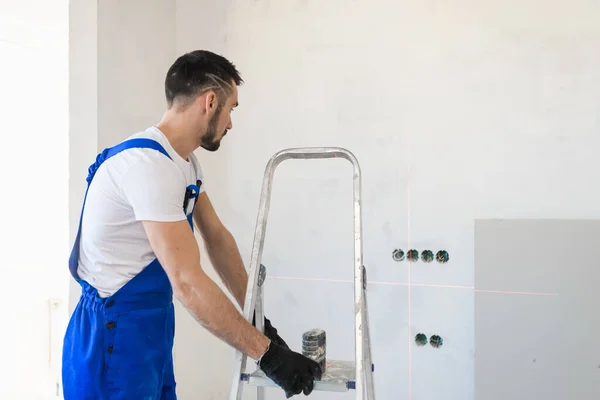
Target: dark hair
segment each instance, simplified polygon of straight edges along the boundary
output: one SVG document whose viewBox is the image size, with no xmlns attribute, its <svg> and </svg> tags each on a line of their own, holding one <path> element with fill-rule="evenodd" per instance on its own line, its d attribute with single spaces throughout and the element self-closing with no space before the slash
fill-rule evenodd
<svg viewBox="0 0 600 400">
<path fill-rule="evenodd" d="M 165 81 L 165 93 L 168 106 L 171 107 L 176 99 L 181 97 L 184 105 L 197 96 L 204 93 L 209 90 L 215 90 L 221 99 L 229 95 L 232 91 L 231 82 L 233 81 L 237 86 L 241 85 L 243 81 L 235 66 L 228 60 L 222 56 L 206 50 L 197 50 L 187 53 L 179 57 L 169 69 Z"/>
</svg>

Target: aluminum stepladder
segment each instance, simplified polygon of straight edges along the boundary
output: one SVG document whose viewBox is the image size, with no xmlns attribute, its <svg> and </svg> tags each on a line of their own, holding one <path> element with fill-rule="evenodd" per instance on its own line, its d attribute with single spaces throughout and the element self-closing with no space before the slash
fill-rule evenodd
<svg viewBox="0 0 600 400">
<path fill-rule="evenodd" d="M 315 381 L 314 391 L 326 391 L 345 392 L 351 390 L 355 391 L 357 400 L 375 400 L 372 356 L 371 352 L 367 301 L 366 292 L 367 283 L 366 270 L 362 261 L 362 253 L 361 170 L 357 159 L 349 150 L 337 147 L 306 147 L 282 150 L 271 157 L 265 169 L 249 269 L 248 280 L 243 314 L 247 321 L 251 322 L 255 310 L 256 314 L 256 327 L 259 331 L 264 332 L 263 284 L 266 276 L 266 269 L 261 263 L 274 171 L 282 161 L 290 159 L 309 159 L 342 158 L 351 162 L 353 167 L 354 240 L 354 304 L 355 326 L 355 361 L 326 360 L 328 367 L 319 381 Z M 257 367 L 255 372 L 246 372 L 247 355 L 235 349 L 231 391 L 229 400 L 241 400 L 244 386 L 246 384 L 257 387 L 257 400 L 265 400 L 265 386 L 277 387 L 275 383 L 270 379 Z"/>
</svg>

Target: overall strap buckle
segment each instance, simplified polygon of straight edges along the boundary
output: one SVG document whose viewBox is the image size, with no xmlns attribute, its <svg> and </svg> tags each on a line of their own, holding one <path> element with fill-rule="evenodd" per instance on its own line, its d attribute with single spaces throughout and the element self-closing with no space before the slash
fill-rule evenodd
<svg viewBox="0 0 600 400">
<path fill-rule="evenodd" d="M 196 183 L 196 185 L 189 185 L 186 189 L 183 206 L 184 213 L 187 213 L 187 208 L 191 199 L 196 199 L 195 202 L 197 201 L 197 197 L 199 193 L 201 185 L 202 185 L 202 181 L 198 179 Z"/>
</svg>

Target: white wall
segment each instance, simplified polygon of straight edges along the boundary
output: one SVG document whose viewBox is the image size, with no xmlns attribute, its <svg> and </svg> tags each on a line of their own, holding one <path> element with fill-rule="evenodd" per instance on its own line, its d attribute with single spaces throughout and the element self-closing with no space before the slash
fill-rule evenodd
<svg viewBox="0 0 600 400">
<path fill-rule="evenodd" d="M 357 155 L 363 170 L 364 259 L 372 282 L 401 282 L 399 286 L 370 283 L 369 294 L 378 398 L 447 399 L 474 399 L 473 290 L 405 285 L 409 283 L 474 286 L 473 222 L 474 218 L 598 218 L 600 193 L 595 184 L 599 163 L 595 149 L 600 143 L 597 110 L 600 102 L 599 3 L 581 0 L 572 3 L 529 0 L 523 2 L 349 1 L 231 1 L 224 4 L 183 0 L 177 2 L 177 52 L 206 47 L 226 55 L 239 67 L 247 83 L 240 91 L 240 107 L 233 115 L 234 128 L 217 154 L 199 154 L 205 170 L 207 187 L 218 211 L 238 240 L 248 263 L 264 166 L 272 154 L 285 147 L 334 145 L 346 147 Z M 329 160 L 310 163 L 287 161 L 276 174 L 264 259 L 271 275 L 307 278 L 352 279 L 351 174 L 347 162 Z M 268 279 L 266 312 L 285 337 L 298 350 L 301 332 L 316 325 L 327 329 L 331 357 L 352 357 L 352 284 Z M 185 397 L 223 398 L 228 389 L 230 352 L 216 340 L 203 337 L 193 320 L 178 314 L 179 392 Z M 415 264 L 408 273 L 406 263 L 393 263 L 390 252 L 395 248 L 448 249 L 451 261 L 446 266 Z M 442 349 L 408 347 L 417 332 L 438 333 L 446 339 Z"/>
<path fill-rule="evenodd" d="M 166 71 L 175 56 L 175 3 L 169 0 L 135 1 L 102 0 L 98 2 L 83 0 L 70 0 L 70 136 L 69 229 L 70 245 L 76 236 L 81 210 L 81 205 L 86 188 L 86 178 L 89 165 L 93 163 L 98 152 L 120 141 L 126 137 L 157 122 L 165 107 L 163 82 Z M 81 291 L 79 285 L 70 279 L 69 313 L 76 307 Z M 69 271 L 65 262 L 64 269 Z"/>
<path fill-rule="evenodd" d="M 71 162 L 70 201 L 70 239 L 75 240 L 86 184 L 87 168 L 93 163 L 98 152 L 157 122 L 161 116 L 165 106 L 163 80 L 167 69 L 175 56 L 174 3 L 168 0 L 138 1 L 121 2 L 117 0 L 105 0 L 96 3 L 83 0 L 72 0 L 70 6 L 71 29 L 70 34 L 70 125 Z M 71 279 L 70 309 L 74 308 L 80 293 L 80 287 Z"/>
<path fill-rule="evenodd" d="M 63 328 L 67 317 L 68 275 L 64 260 L 68 252 L 67 199 L 68 159 L 68 1 L 56 1 L 51 4 L 43 0 L 8 1 L 0 0 L 0 114 L 2 118 L 3 149 L 0 159 L 0 181 L 2 185 L 0 224 L 2 262 L 0 266 L 0 314 L 3 318 L 0 336 L 3 345 L 0 392 L 0 399 L 54 399 L 57 389 L 56 383 L 60 378 L 60 352 Z"/>
<path fill-rule="evenodd" d="M 363 172 L 364 261 L 369 271 L 369 296 L 378 399 L 474 399 L 474 316 L 474 270 L 473 219 L 478 218 L 598 218 L 600 193 L 593 184 L 599 166 L 596 157 L 600 76 L 598 5 L 592 1 L 546 2 L 532 0 L 494 4 L 468 1 L 449 4 L 431 1 L 403 3 L 385 1 L 203 2 L 193 0 L 138 2 L 101 1 L 98 10 L 78 0 L 70 7 L 82 13 L 81 31 L 71 31 L 76 48 L 71 50 L 72 86 L 71 144 L 80 145 L 72 150 L 71 229 L 78 216 L 86 169 L 98 150 L 158 120 L 164 107 L 162 84 L 168 66 L 180 53 L 202 47 L 224 54 L 238 66 L 247 82 L 240 90 L 240 107 L 233 115 L 234 128 L 218 153 L 197 152 L 205 172 L 207 190 L 218 212 L 238 240 L 244 259 L 248 263 L 263 172 L 269 157 L 285 147 L 334 145 L 348 148 L 358 156 Z M 316 326 L 327 329 L 329 357 L 352 358 L 352 284 L 276 277 L 352 280 L 352 218 L 350 165 L 341 160 L 309 162 L 289 161 L 278 167 L 263 259 L 268 269 L 266 313 L 292 347 L 298 349 L 302 331 Z M 200 328 L 184 310 L 178 306 L 175 356 L 179 398 L 223 399 L 229 391 L 232 350 Z M 395 263 L 390 254 L 396 248 L 447 249 L 451 260 L 445 266 Z M 414 347 L 412 339 L 417 332 L 443 335 L 446 344 L 440 349 Z M 460 288 L 418 286 L 431 284 L 468 287 Z M 311 398 L 353 398 L 315 394 Z M 204 254 L 202 262 L 214 275 Z"/>
</svg>

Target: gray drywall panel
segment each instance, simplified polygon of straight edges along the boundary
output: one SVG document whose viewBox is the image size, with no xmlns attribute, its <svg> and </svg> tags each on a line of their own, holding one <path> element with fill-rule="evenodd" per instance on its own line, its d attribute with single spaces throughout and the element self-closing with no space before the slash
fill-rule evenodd
<svg viewBox="0 0 600 400">
<path fill-rule="evenodd" d="M 600 396 L 600 348 L 595 342 L 600 329 L 600 317 L 598 311 L 600 296 L 597 288 L 600 281 L 600 268 L 595 253 L 600 237 L 600 222 L 596 220 L 477 220 L 475 224 L 475 280 L 476 284 L 475 305 L 475 399 L 480 400 L 527 400 L 534 399 L 557 400 L 575 399 L 580 400 L 597 400 Z M 523 293 L 488 292 L 488 291 L 527 292 Z"/>
</svg>

